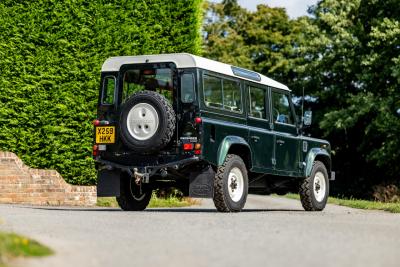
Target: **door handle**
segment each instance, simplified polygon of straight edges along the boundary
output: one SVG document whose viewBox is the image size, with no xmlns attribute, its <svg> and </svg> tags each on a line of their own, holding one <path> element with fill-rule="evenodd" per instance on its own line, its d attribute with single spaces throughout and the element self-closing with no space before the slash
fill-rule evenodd
<svg viewBox="0 0 400 267">
<path fill-rule="evenodd" d="M 250 137 L 254 142 L 258 142 L 260 138 L 259 136 L 252 136 Z"/>
<path fill-rule="evenodd" d="M 280 139 L 279 139 L 275 142 L 280 145 L 286 144 L 285 143 L 285 141 Z"/>
</svg>

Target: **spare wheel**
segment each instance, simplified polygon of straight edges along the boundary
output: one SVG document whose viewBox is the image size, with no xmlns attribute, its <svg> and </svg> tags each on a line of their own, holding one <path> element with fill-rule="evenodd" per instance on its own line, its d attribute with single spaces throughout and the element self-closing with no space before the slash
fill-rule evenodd
<svg viewBox="0 0 400 267">
<path fill-rule="evenodd" d="M 165 147 L 170 141 L 175 129 L 175 113 L 172 107 L 165 97 L 154 91 L 141 91 L 134 94 L 128 99 L 124 103 L 121 108 L 120 125 L 120 136 L 125 145 L 134 151 L 142 154 L 153 153 Z"/>
</svg>

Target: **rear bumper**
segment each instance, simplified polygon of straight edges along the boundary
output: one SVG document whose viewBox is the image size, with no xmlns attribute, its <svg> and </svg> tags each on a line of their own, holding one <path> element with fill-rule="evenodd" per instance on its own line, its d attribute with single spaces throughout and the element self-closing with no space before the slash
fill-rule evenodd
<svg viewBox="0 0 400 267">
<path fill-rule="evenodd" d="M 177 169 L 184 167 L 186 165 L 200 161 L 198 157 L 192 157 L 188 158 L 170 162 L 164 164 L 153 166 L 134 166 L 124 165 L 101 159 L 96 159 L 97 169 L 97 196 L 101 197 L 118 196 L 120 195 L 121 172 L 126 172 L 131 177 L 133 177 L 142 183 L 150 183 L 150 177 L 158 172 L 162 169 L 172 168 Z"/>
<path fill-rule="evenodd" d="M 126 172 L 131 175 L 133 175 L 137 172 L 146 176 L 149 177 L 157 173 L 160 169 L 171 168 L 177 169 L 181 168 L 186 165 L 197 162 L 200 160 L 198 156 L 194 156 L 189 158 L 172 161 L 164 164 L 145 166 L 125 165 L 106 160 L 102 159 L 96 159 L 96 163 L 98 164 L 98 170 L 105 169 L 110 170 L 115 169 Z"/>
</svg>

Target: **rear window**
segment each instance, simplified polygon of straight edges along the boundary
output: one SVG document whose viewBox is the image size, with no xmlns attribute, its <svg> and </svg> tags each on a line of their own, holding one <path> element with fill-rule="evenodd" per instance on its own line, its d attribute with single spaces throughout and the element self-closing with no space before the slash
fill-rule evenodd
<svg viewBox="0 0 400 267">
<path fill-rule="evenodd" d="M 114 96 L 115 90 L 116 80 L 114 76 L 107 76 L 104 78 L 103 87 L 102 104 L 114 104 Z"/>
<path fill-rule="evenodd" d="M 126 101 L 127 98 L 135 92 L 144 90 L 155 91 L 163 95 L 171 104 L 173 101 L 173 73 L 171 69 L 167 68 L 160 68 L 158 69 L 135 69 L 127 70 L 124 75 L 123 79 L 122 102 Z"/>
</svg>

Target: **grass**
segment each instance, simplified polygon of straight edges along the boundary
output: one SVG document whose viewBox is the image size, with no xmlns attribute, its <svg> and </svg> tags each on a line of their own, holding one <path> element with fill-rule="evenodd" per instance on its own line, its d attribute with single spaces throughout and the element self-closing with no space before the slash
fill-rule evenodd
<svg viewBox="0 0 400 267">
<path fill-rule="evenodd" d="M 163 207 L 167 208 L 178 207 L 185 207 L 194 205 L 198 205 L 200 204 L 199 200 L 183 197 L 185 198 L 179 198 L 174 196 L 170 196 L 166 198 L 158 198 L 154 192 L 148 206 L 150 208 L 158 208 Z M 97 206 L 106 207 L 119 207 L 115 197 L 99 197 L 101 198 L 97 198 Z"/>
<path fill-rule="evenodd" d="M 51 255 L 53 253 L 52 250 L 47 247 L 42 245 L 36 241 L 13 233 L 6 233 L 0 232 L 0 266 L 3 267 L 12 260 L 19 257 L 35 257 Z"/>
<path fill-rule="evenodd" d="M 371 210 L 379 210 L 388 211 L 394 213 L 400 213 L 400 202 L 396 203 L 387 203 L 376 201 L 372 201 L 356 199 L 350 198 L 351 199 L 333 197 L 329 197 L 328 199 L 328 203 L 337 205 L 350 207 L 353 208 Z M 286 197 L 293 199 L 299 199 L 299 195 L 295 194 L 287 194 Z"/>
</svg>

